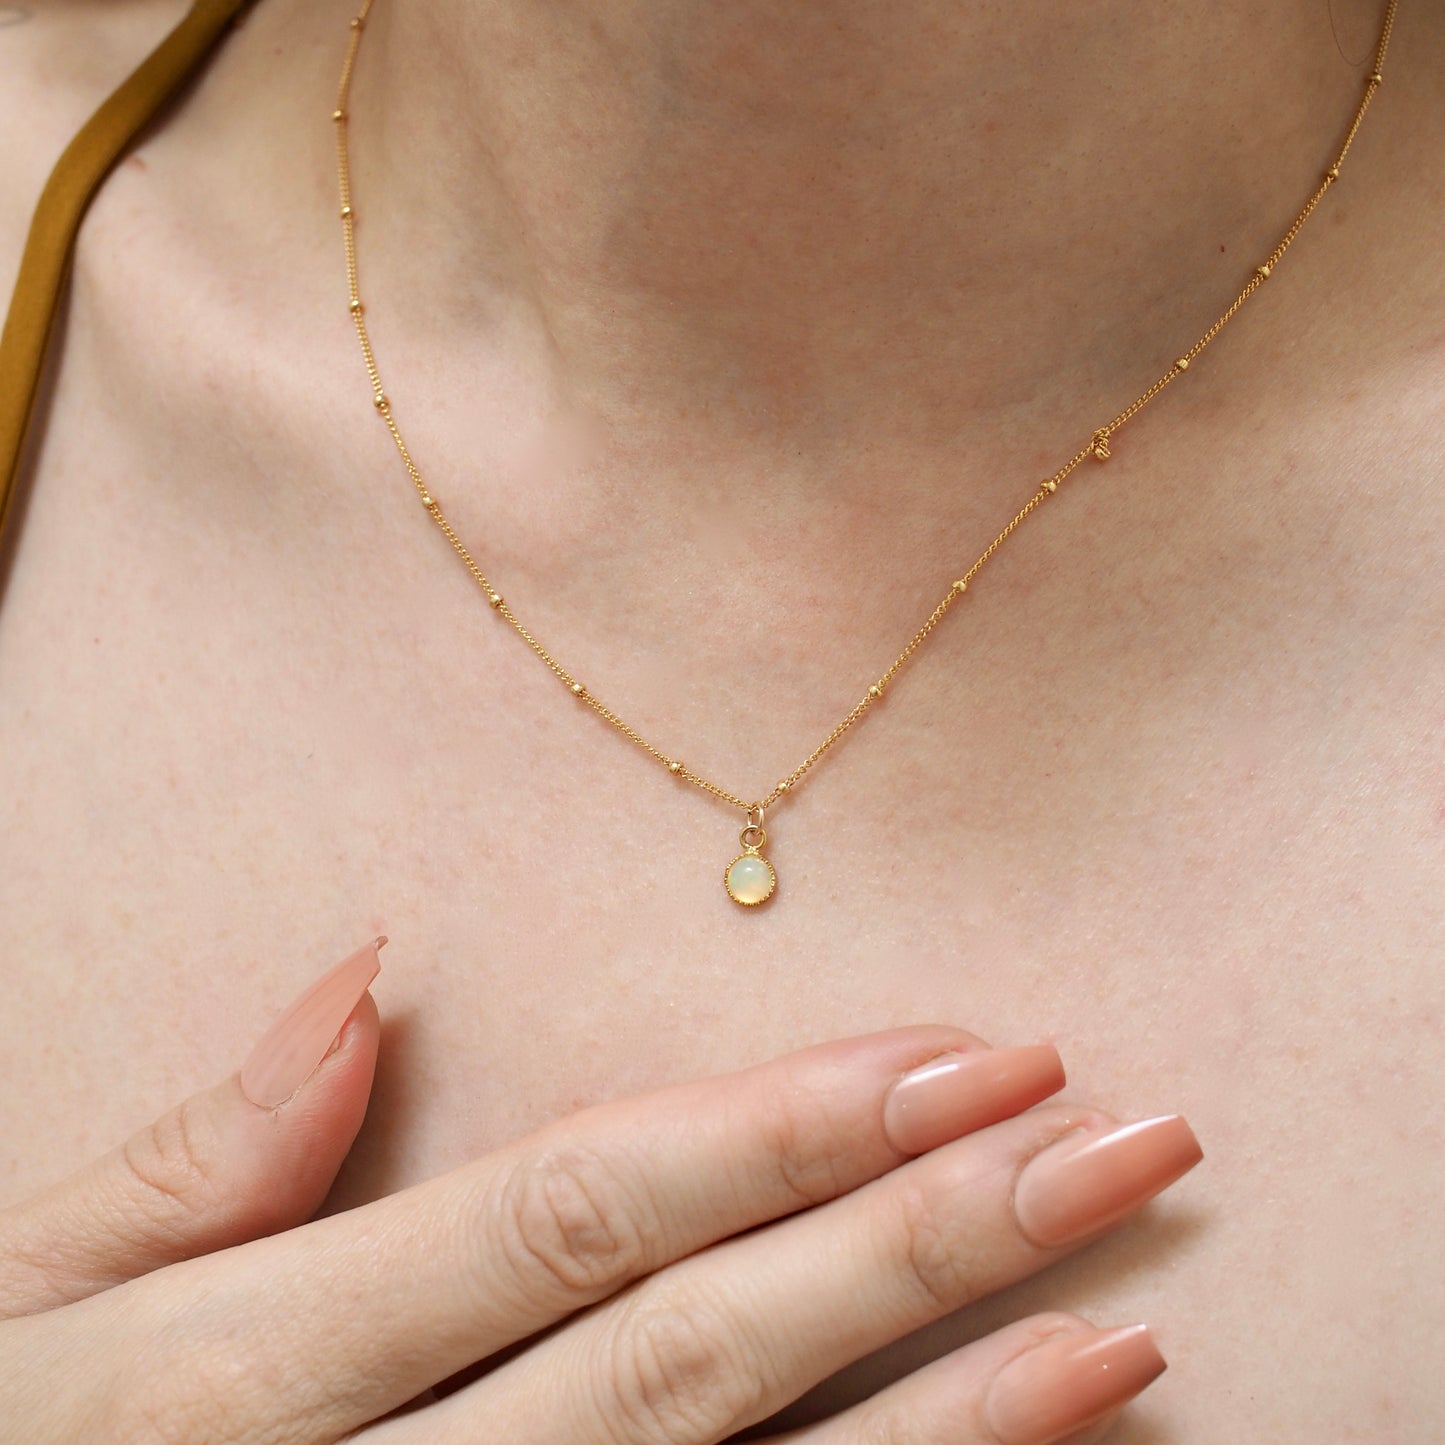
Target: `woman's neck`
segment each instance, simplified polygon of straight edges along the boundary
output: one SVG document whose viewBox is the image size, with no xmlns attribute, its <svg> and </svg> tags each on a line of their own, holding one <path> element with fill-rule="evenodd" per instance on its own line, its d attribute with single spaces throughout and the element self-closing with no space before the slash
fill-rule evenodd
<svg viewBox="0 0 1445 1445">
<path fill-rule="evenodd" d="M 685 435 L 698 457 L 747 435 L 762 452 L 844 455 L 878 435 L 920 450 L 1005 431 L 1079 407 L 1078 425 L 1146 383 L 1197 333 L 1293 216 L 1352 110 L 1381 17 L 1379 0 L 1278 0 L 1194 6 L 1115 0 L 1070 7 L 1043 0 L 697 4 L 695 0 L 381 2 L 373 10 L 354 93 L 354 147 L 369 269 L 444 337 L 509 326 L 562 402 L 615 436 Z"/>
</svg>

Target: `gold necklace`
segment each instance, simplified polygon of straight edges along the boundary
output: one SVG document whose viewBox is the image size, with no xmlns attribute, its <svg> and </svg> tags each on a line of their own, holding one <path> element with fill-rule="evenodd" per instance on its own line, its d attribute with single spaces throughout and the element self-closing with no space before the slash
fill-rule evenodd
<svg viewBox="0 0 1445 1445">
<path fill-rule="evenodd" d="M 751 802 L 705 777 L 646 739 L 564 667 L 525 625 L 479 567 L 450 524 L 407 449 L 382 382 L 366 326 L 358 279 L 355 212 L 352 202 L 347 134 L 351 80 L 360 42 L 374 0 L 365 0 L 353 20 L 332 117 L 337 147 L 337 170 L 351 314 L 372 387 L 374 408 L 385 423 L 422 502 L 480 586 L 493 610 L 506 621 L 576 699 L 646 752 L 673 777 L 692 784 L 745 814 L 739 842 L 743 850 L 724 869 L 724 886 L 732 900 L 749 908 L 766 902 L 776 891 L 777 873 L 762 851 L 768 838 L 763 826 L 767 809 L 793 791 L 819 760 L 881 700 L 890 682 L 969 588 L 975 577 L 1009 536 L 1088 457 L 1102 463 L 1110 457 L 1112 437 L 1132 418 L 1190 366 L 1241 307 L 1270 276 L 1326 192 L 1334 185 L 1373 95 L 1382 82 L 1382 68 L 1399 0 L 1389 0 L 1374 58 L 1360 102 L 1334 160 L 1274 249 L 1254 270 L 1227 309 L 1167 371 L 1118 415 L 1093 431 L 1087 444 L 1040 484 L 1005 527 L 949 589 L 895 659 L 813 751 L 764 796 Z"/>
</svg>

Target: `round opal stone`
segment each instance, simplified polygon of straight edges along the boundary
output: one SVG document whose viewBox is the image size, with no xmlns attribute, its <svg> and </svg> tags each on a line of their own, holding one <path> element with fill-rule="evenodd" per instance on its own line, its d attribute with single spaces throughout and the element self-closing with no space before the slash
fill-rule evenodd
<svg viewBox="0 0 1445 1445">
<path fill-rule="evenodd" d="M 764 902 L 771 894 L 775 885 L 775 875 L 767 861 L 759 855 L 745 853 L 734 860 L 728 868 L 725 881 L 728 893 L 736 902 L 746 905 L 754 905 Z"/>
</svg>

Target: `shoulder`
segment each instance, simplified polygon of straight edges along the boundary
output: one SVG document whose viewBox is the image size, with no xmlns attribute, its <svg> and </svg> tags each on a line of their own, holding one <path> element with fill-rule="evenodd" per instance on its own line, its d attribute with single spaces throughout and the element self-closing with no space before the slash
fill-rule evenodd
<svg viewBox="0 0 1445 1445">
<path fill-rule="evenodd" d="M 73 136 L 107 96 L 187 10 L 186 0 L 24 0 L 0 7 L 0 131 L 7 139 L 0 151 L 0 298 L 9 299 L 33 208 L 52 166 Z"/>
</svg>

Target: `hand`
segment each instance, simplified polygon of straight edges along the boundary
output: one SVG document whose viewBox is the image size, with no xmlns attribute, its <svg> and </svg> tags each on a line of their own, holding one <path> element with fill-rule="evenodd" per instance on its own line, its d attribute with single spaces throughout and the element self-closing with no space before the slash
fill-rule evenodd
<svg viewBox="0 0 1445 1445">
<path fill-rule="evenodd" d="M 1175 1115 L 1123 1127 L 1093 1108 L 1037 1105 L 1064 1083 L 1053 1048 L 993 1049 L 954 1028 L 908 1028 L 823 1045 L 738 1073 L 590 1108 L 447 1174 L 348 1212 L 302 1223 L 322 1202 L 363 1118 L 380 1033 L 369 986 L 382 938 L 342 962 L 283 1014 L 238 1075 L 188 1101 L 84 1172 L 0 1214 L 0 1439 L 33 1442 L 362 1442 L 366 1445 L 712 1445 L 769 1416 L 850 1361 L 1049 1264 L 1117 1223 L 1200 1159 L 1189 1127 Z M 938 1361 L 830 1420 L 771 1439 L 791 1445 L 1038 1445 L 1099 1440 L 1114 1412 L 1164 1368 L 1144 1326 L 1099 1331 L 1075 1316 L 1051 1313 L 1017 1322 Z M 431 1388 L 481 1360 L 491 1366 L 440 1398 Z"/>
</svg>

